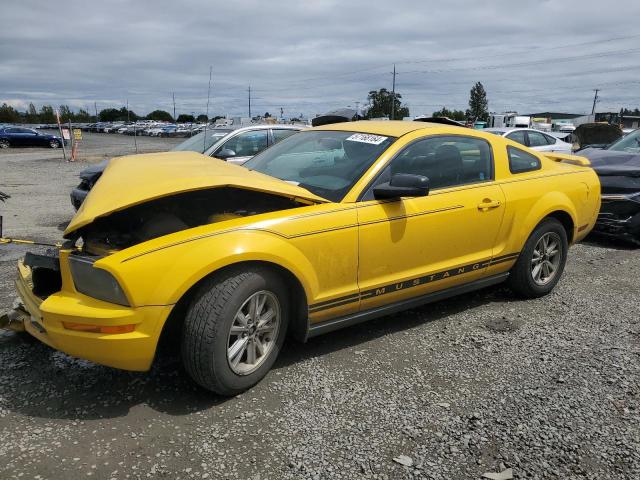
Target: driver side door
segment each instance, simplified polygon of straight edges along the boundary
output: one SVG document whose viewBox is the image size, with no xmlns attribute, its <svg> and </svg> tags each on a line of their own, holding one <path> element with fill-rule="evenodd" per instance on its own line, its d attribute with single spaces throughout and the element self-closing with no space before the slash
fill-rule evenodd
<svg viewBox="0 0 640 480">
<path fill-rule="evenodd" d="M 505 210 L 505 198 L 501 189 L 493 180 L 493 157 L 490 144 L 485 139 L 456 135 L 421 138 L 410 144 L 396 156 L 362 196 L 357 208 L 359 229 L 359 286 L 361 293 L 361 310 L 366 310 L 453 287 L 484 278 Z M 430 191 L 427 196 L 386 200 L 374 199 L 373 187 L 388 180 L 395 173 L 406 173 L 427 176 L 430 180 Z"/>
</svg>

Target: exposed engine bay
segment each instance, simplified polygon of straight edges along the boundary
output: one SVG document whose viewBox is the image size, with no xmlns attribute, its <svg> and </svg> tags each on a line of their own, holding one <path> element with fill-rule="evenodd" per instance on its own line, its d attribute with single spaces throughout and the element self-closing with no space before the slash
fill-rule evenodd
<svg viewBox="0 0 640 480">
<path fill-rule="evenodd" d="M 154 200 L 122 210 L 100 218 L 78 231 L 72 240 L 82 237 L 85 252 L 102 255 L 168 234 L 207 224 L 270 212 L 300 207 L 305 204 L 281 196 L 239 188 L 223 187 L 182 193 Z"/>
</svg>

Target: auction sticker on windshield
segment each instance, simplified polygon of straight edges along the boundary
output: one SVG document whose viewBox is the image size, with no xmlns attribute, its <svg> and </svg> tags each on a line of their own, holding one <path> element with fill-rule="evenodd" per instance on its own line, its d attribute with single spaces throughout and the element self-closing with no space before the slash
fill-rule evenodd
<svg viewBox="0 0 640 480">
<path fill-rule="evenodd" d="M 345 139 L 348 141 L 351 141 L 364 143 L 378 145 L 385 141 L 388 137 L 370 134 L 360 133 L 356 133 Z"/>
</svg>

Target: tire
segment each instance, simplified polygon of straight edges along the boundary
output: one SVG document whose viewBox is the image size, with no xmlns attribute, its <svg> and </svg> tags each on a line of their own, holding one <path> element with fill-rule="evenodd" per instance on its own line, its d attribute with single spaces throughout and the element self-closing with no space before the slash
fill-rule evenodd
<svg viewBox="0 0 640 480">
<path fill-rule="evenodd" d="M 508 284 L 514 293 L 523 298 L 537 298 L 550 293 L 559 281 L 565 267 L 568 248 L 567 233 L 561 223 L 553 218 L 546 218 L 534 230 L 529 237 L 515 264 L 510 273 Z M 550 254 L 557 248 L 557 252 L 554 256 Z M 545 248 L 544 238 L 547 242 Z"/>
<path fill-rule="evenodd" d="M 185 368 L 194 381 L 206 389 L 224 396 L 236 395 L 248 389 L 260 381 L 272 367 L 284 342 L 288 323 L 289 309 L 288 290 L 280 277 L 269 270 L 256 267 L 244 269 L 234 269 L 213 277 L 200 288 L 188 309 L 182 332 L 181 346 L 182 358 Z M 258 321 L 252 325 L 255 315 L 250 314 L 254 298 L 256 307 L 264 299 L 263 307 L 259 310 Z M 258 329 L 260 317 L 265 318 L 270 310 L 274 314 L 270 322 Z M 263 351 L 261 356 L 258 344 L 262 345 Z M 242 327 L 243 319 L 248 326 Z M 268 333 L 269 325 L 273 326 Z"/>
<path fill-rule="evenodd" d="M 60 147 L 60 143 L 56 140 L 51 140 L 49 143 L 50 148 L 51 148 L 55 149 Z"/>
<path fill-rule="evenodd" d="M 5 149 L 10 147 L 10 143 L 9 140 L 3 139 L 1 139 L 0 142 L 0 148 Z"/>
</svg>

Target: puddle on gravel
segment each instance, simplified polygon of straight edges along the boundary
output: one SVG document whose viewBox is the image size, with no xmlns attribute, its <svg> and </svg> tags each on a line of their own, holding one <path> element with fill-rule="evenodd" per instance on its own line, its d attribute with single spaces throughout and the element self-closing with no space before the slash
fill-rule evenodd
<svg viewBox="0 0 640 480">
<path fill-rule="evenodd" d="M 485 322 L 485 327 L 489 330 L 495 332 L 501 333 L 505 333 L 512 332 L 517 330 L 521 327 L 522 321 L 519 319 L 516 320 L 503 317 L 501 318 L 496 318 L 490 319 Z"/>
</svg>

